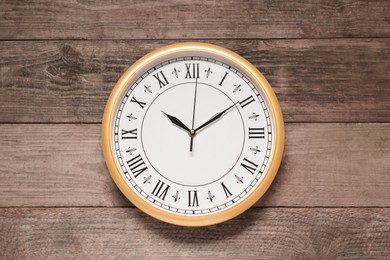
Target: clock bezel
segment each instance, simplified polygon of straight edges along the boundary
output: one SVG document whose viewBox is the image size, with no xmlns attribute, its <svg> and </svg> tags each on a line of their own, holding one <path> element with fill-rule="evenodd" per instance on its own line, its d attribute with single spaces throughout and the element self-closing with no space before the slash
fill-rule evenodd
<svg viewBox="0 0 390 260">
<path fill-rule="evenodd" d="M 268 189 L 275 177 L 279 168 L 281 162 L 284 149 L 284 140 L 285 136 L 282 112 L 276 96 L 269 83 L 260 72 L 248 61 L 239 55 L 227 49 L 213 44 L 193 42 L 186 42 L 173 44 L 159 48 L 144 56 L 137 61 L 129 68 L 125 72 L 120 78 L 114 87 L 107 102 L 103 116 L 102 127 L 102 142 L 103 152 L 107 167 L 111 176 L 118 187 L 125 196 L 130 201 L 138 208 L 149 215 L 159 220 L 173 224 L 184 226 L 207 226 L 223 222 L 233 218 L 242 213 L 248 209 L 261 198 Z M 129 82 L 134 79 L 137 74 L 164 57 L 170 57 L 174 55 L 188 54 L 193 53 L 209 55 L 213 57 L 218 57 L 229 62 L 250 77 L 254 84 L 263 93 L 271 111 L 271 115 L 274 127 L 273 131 L 274 141 L 271 157 L 268 168 L 264 173 L 264 177 L 253 191 L 247 196 L 232 206 L 217 212 L 199 216 L 181 215 L 165 211 L 147 202 L 139 195 L 131 189 L 122 175 L 120 168 L 116 163 L 112 140 L 112 131 L 113 117 L 118 103 Z"/>
</svg>

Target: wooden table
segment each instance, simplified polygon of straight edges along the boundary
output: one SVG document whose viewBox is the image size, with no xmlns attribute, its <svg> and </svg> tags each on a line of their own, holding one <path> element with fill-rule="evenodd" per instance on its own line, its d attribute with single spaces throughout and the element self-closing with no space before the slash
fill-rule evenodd
<svg viewBox="0 0 390 260">
<path fill-rule="evenodd" d="M 1 0 L 0 8 L 0 258 L 101 258 L 112 257 L 142 259 L 184 258 L 259 259 L 343 259 L 390 258 L 390 4 L 388 0 L 366 1 L 232 1 L 105 1 L 23 1 Z M 239 53 L 259 68 L 272 85 L 280 101 L 286 123 L 286 148 L 279 174 L 267 194 L 251 209 L 234 220 L 215 226 L 200 228 L 177 227 L 154 220 L 133 207 L 118 190 L 111 179 L 103 160 L 100 137 L 102 113 L 109 94 L 121 74 L 136 60 L 155 48 L 179 41 L 197 41 L 215 43 Z"/>
</svg>

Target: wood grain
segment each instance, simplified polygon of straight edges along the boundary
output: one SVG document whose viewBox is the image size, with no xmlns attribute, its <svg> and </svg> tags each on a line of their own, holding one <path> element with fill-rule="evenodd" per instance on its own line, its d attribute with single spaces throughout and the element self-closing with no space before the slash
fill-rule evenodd
<svg viewBox="0 0 390 260">
<path fill-rule="evenodd" d="M 166 1 L 79 1 L 75 0 L 67 1 L 52 1 L 44 0 L 31 2 L 6 0 L 0 2 L 0 39 L 144 39 L 247 38 L 313 38 L 336 37 L 390 37 L 389 19 L 390 7 L 389 1 L 384 0 L 368 1 L 355 1 L 351 0 L 337 1 L 317 1 L 303 0 L 285 1 L 281 0 L 273 1 L 264 0 L 260 1 L 203 1 L 199 2 L 170 0 Z"/>
<path fill-rule="evenodd" d="M 163 1 L 116 0 L 110 1 L 71 0 L 67 1 L 53 0 L 22 1 L 2 0 L 0 7 L 0 259 L 126 258 L 145 259 L 390 259 L 390 0 L 318 0 L 190 1 L 167 0 Z M 198 40 L 217 44 L 237 52 L 254 64 L 271 83 L 280 101 L 286 123 L 286 146 L 281 168 L 269 190 L 257 204 L 239 217 L 219 225 L 201 228 L 181 228 L 157 221 L 134 208 L 115 186 L 106 168 L 101 149 L 101 122 L 104 106 L 116 81 L 131 64 L 147 53 L 166 44 L 191 40 Z"/>
<path fill-rule="evenodd" d="M 2 231 L 0 238 L 0 249 L 4 259 L 19 258 L 27 259 L 60 258 L 84 258 L 93 259 L 100 258 L 165 259 L 209 259 L 213 258 L 224 259 L 385 259 L 390 256 L 390 209 L 292 209 L 282 208 L 252 209 L 235 219 L 220 225 L 201 228 L 185 228 L 162 223 L 145 215 L 137 209 L 121 208 L 70 208 L 59 209 L 0 209 L 0 227 Z"/>
<path fill-rule="evenodd" d="M 390 122 L 390 39 L 323 39 L 318 40 L 241 40 L 209 41 L 233 50 L 242 55 L 259 68 L 272 85 L 280 101 L 286 122 Z M 100 122 L 105 104 L 110 92 L 122 73 L 138 58 L 156 48 L 174 41 L 46 41 L 0 42 L 0 89 L 0 122 Z"/>
<path fill-rule="evenodd" d="M 284 157 L 278 175 L 270 189 L 256 205 L 257 207 L 272 206 L 295 207 L 390 207 L 390 201 L 390 124 L 303 124 L 286 124 L 286 144 Z M 73 125 L 67 124 L 2 124 L 0 128 L 0 180 L 0 207 L 50 207 L 95 206 L 99 207 L 130 206 L 129 202 L 123 197 L 111 179 L 102 156 L 100 137 L 100 125 L 82 124 Z"/>
</svg>

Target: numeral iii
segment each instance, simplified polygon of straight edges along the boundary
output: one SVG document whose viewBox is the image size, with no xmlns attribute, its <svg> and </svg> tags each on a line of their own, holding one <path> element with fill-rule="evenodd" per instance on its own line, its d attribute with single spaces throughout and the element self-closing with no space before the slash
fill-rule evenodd
<svg viewBox="0 0 390 260">
<path fill-rule="evenodd" d="M 249 128 L 249 138 L 251 139 L 255 138 L 259 138 L 264 139 L 265 137 L 265 133 L 264 128 Z"/>
</svg>

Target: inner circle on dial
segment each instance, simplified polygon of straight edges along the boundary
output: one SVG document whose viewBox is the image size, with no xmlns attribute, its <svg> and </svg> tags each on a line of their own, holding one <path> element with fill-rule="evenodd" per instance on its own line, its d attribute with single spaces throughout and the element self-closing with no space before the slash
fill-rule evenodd
<svg viewBox="0 0 390 260">
<path fill-rule="evenodd" d="M 233 107 L 219 119 L 197 132 L 193 140 L 193 151 L 190 153 L 190 134 L 172 123 L 164 113 L 176 117 L 190 129 L 195 129 L 207 121 L 216 114 L 222 111 L 235 103 L 224 92 L 208 84 L 197 82 L 197 92 L 195 108 L 194 127 L 192 127 L 194 105 L 195 81 L 179 84 L 168 88 L 156 97 L 147 109 L 141 127 L 141 142 L 146 157 L 151 166 L 162 176 L 174 183 L 185 186 L 202 186 L 215 182 L 227 174 L 237 163 L 241 155 L 244 145 L 245 135 L 243 119 L 238 108 Z"/>
</svg>

